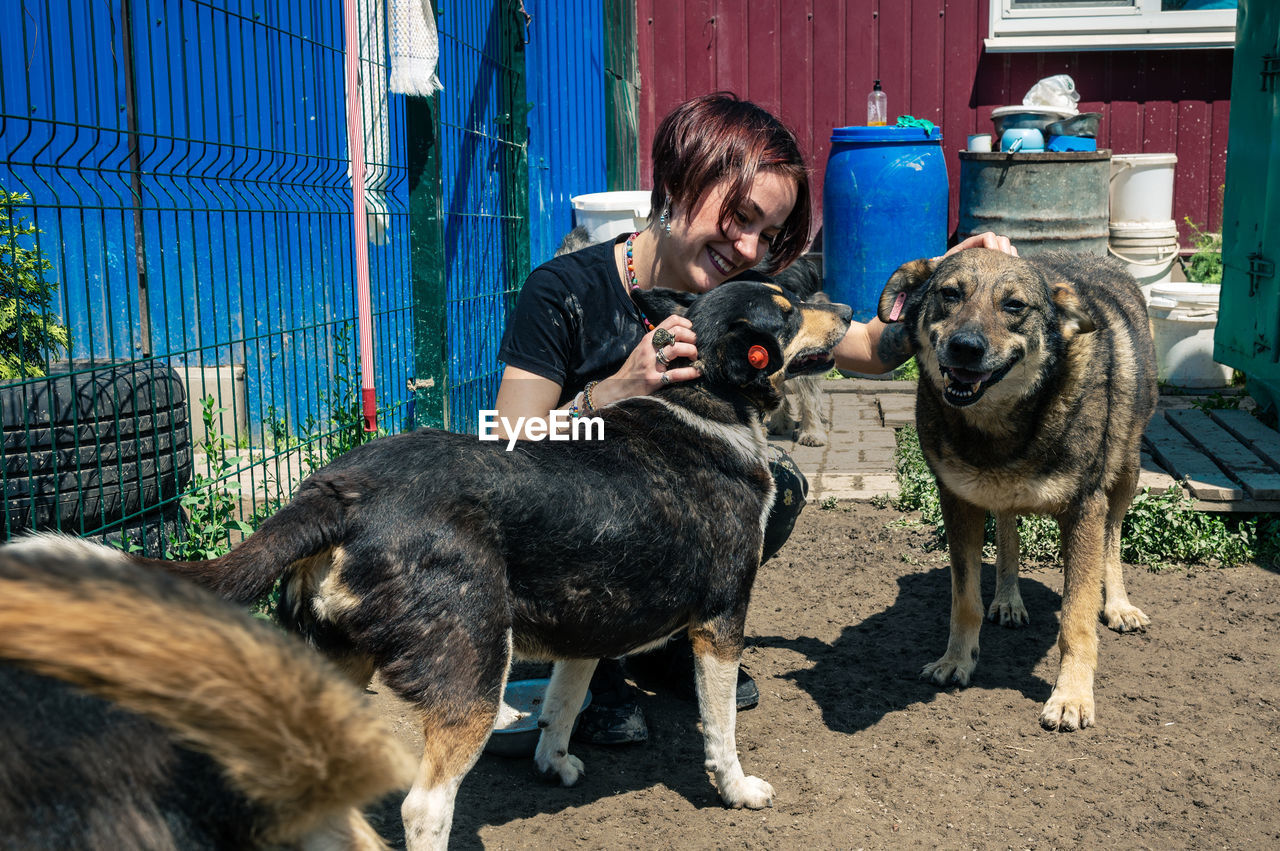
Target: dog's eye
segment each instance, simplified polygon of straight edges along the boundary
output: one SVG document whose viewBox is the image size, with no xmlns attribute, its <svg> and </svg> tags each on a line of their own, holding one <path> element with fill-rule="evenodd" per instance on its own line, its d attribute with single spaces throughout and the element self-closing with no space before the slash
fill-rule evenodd
<svg viewBox="0 0 1280 851">
<path fill-rule="evenodd" d="M 961 301 L 962 295 L 960 290 L 955 287 L 944 287 L 939 292 L 942 301 L 946 304 L 954 304 Z"/>
<path fill-rule="evenodd" d="M 1019 315 L 1026 310 L 1027 305 L 1024 303 L 1015 299 L 1008 299 L 1003 303 L 1002 308 L 1005 312 L 1014 315 Z"/>
</svg>

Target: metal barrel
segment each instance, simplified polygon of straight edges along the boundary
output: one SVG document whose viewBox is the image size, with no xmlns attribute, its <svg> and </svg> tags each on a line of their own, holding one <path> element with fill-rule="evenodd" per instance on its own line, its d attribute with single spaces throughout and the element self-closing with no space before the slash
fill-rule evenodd
<svg viewBox="0 0 1280 851">
<path fill-rule="evenodd" d="M 1032 256 L 1053 250 L 1106 255 L 1109 235 L 1109 208 L 1110 150 L 1093 152 L 991 153 L 959 151 L 960 171 L 958 238 L 990 231 L 1008 236 L 1022 256 Z"/>
</svg>

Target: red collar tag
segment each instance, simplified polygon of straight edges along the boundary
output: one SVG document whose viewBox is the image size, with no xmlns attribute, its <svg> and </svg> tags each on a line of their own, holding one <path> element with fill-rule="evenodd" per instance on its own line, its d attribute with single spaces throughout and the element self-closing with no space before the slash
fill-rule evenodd
<svg viewBox="0 0 1280 851">
<path fill-rule="evenodd" d="M 769 356 L 767 350 L 762 346 L 758 345 L 754 345 L 749 348 L 747 356 L 748 362 L 754 367 L 758 369 L 763 369 L 769 364 Z"/>
</svg>

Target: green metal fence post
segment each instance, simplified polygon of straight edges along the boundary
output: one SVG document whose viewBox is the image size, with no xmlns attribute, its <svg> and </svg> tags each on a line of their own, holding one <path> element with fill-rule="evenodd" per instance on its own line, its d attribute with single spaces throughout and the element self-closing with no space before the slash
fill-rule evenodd
<svg viewBox="0 0 1280 851">
<path fill-rule="evenodd" d="M 528 114 L 533 106 L 527 100 L 525 46 L 529 31 L 529 19 L 520 0 L 508 0 L 502 43 L 502 64 L 507 70 L 500 88 L 503 98 L 501 110 L 510 119 L 510 135 L 505 150 L 504 196 L 506 201 L 505 218 L 510 248 L 505 259 L 507 278 L 507 312 L 514 307 L 515 299 L 531 269 L 529 211 Z"/>
<path fill-rule="evenodd" d="M 409 182 L 410 269 L 413 299 L 414 376 L 412 384 L 414 407 L 414 427 L 448 428 L 446 354 L 446 291 L 441 164 L 438 126 L 439 95 L 428 97 L 406 96 L 407 167 Z"/>
<path fill-rule="evenodd" d="M 605 106 L 608 160 L 607 167 L 608 186 L 611 191 L 643 189 L 639 172 L 638 127 L 638 102 L 640 89 L 637 50 L 637 32 L 635 4 L 630 0 L 605 0 L 604 11 L 605 53 Z"/>
</svg>

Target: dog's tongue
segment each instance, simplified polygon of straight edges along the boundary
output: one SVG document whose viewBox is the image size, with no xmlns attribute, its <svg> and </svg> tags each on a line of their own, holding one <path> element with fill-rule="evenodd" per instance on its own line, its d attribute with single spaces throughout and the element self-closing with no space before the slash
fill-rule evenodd
<svg viewBox="0 0 1280 851">
<path fill-rule="evenodd" d="M 956 368 L 951 368 L 950 371 L 954 379 L 962 383 L 969 384 L 977 384 L 985 381 L 991 377 L 992 372 L 979 372 Z"/>
</svg>

